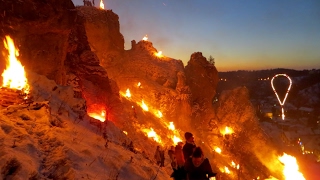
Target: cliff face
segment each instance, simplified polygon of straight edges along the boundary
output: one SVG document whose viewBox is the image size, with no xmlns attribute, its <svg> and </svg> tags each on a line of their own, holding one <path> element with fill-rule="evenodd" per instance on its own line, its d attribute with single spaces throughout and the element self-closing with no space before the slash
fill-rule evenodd
<svg viewBox="0 0 320 180">
<path fill-rule="evenodd" d="M 75 97 L 84 97 L 87 101 L 88 110 L 96 103 L 106 104 L 107 99 L 118 99 L 117 95 L 112 94 L 110 83 L 105 69 L 100 66 L 99 60 L 96 54 L 92 52 L 86 36 L 86 30 L 84 26 L 84 14 L 78 12 L 71 0 L 58 0 L 36 1 L 27 0 L 25 1 L 1 1 L 0 11 L 3 18 L 0 27 L 3 31 L 0 32 L 1 39 L 6 35 L 10 35 L 15 42 L 17 48 L 19 48 L 21 55 L 19 59 L 25 68 L 54 80 L 61 85 L 72 85 L 75 89 Z M 6 61 L 1 59 L 1 70 L 4 69 Z M 113 31 L 117 31 L 120 35 L 119 28 L 114 27 Z M 116 14 L 110 21 L 117 20 Z M 0 49 L 4 49 L 3 43 L 0 43 Z M 117 37 L 111 41 L 117 42 Z M 120 42 L 120 49 L 124 42 Z M 116 86 L 114 91 L 118 92 Z"/>
<path fill-rule="evenodd" d="M 0 8 L 1 17 L 2 21 L 0 25 L 1 32 L 0 33 L 1 40 L 0 49 L 4 49 L 2 40 L 5 35 L 10 35 L 16 42 L 21 53 L 20 59 L 22 63 L 26 68 L 38 73 L 46 76 L 51 79 L 53 79 L 60 84 L 64 84 L 66 80 L 65 76 L 66 72 L 64 65 L 65 58 L 66 58 L 69 35 L 74 24 L 77 14 L 74 6 L 71 1 L 57 0 L 40 1 L 27 0 L 23 1 L 2 1 Z M 4 59 L 1 63 L 5 63 Z"/>
<path fill-rule="evenodd" d="M 218 81 L 218 72 L 215 66 L 209 63 L 205 57 L 204 58 L 201 52 L 197 52 L 192 54 L 190 59 L 186 67 L 185 66 L 186 81 L 191 90 L 192 98 L 192 119 L 196 129 L 201 129 L 202 125 L 204 124 L 206 120 L 211 119 L 214 114 L 212 106 L 213 98 L 216 94 L 216 89 Z"/>
</svg>

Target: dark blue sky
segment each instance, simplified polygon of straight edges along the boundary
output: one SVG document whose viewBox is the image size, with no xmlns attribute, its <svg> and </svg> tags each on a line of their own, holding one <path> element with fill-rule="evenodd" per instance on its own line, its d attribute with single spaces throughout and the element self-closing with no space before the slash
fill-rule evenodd
<svg viewBox="0 0 320 180">
<path fill-rule="evenodd" d="M 202 52 L 205 57 L 214 56 L 218 71 L 237 70 L 241 69 L 246 70 L 251 70 L 277 68 L 307 69 L 320 68 L 320 0 L 103 0 L 106 9 L 112 9 L 115 13 L 119 15 L 120 27 L 120 31 L 123 35 L 125 39 L 125 49 L 131 49 L 131 40 L 139 41 L 147 34 L 151 42 L 158 51 L 162 51 L 164 55 L 177 59 L 181 59 L 185 65 L 193 52 Z M 72 0 L 77 5 L 82 5 L 82 0 Z M 100 0 L 95 0 L 95 4 L 99 5 Z"/>
</svg>

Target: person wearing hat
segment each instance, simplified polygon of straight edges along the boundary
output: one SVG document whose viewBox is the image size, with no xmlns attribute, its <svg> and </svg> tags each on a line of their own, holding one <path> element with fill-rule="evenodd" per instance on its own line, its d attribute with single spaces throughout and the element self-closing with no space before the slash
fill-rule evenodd
<svg viewBox="0 0 320 180">
<path fill-rule="evenodd" d="M 184 146 L 183 147 L 183 153 L 185 161 L 191 157 L 195 148 L 196 148 L 196 146 L 194 142 L 194 138 L 192 133 L 188 132 L 186 132 L 185 135 L 186 142 Z"/>
</svg>

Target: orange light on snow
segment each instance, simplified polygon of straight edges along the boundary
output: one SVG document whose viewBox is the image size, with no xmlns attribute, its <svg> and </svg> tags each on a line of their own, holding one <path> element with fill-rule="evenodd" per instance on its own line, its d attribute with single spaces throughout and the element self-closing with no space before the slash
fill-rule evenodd
<svg viewBox="0 0 320 180">
<path fill-rule="evenodd" d="M 100 9 L 104 9 L 104 5 L 103 0 L 100 0 Z"/>
<path fill-rule="evenodd" d="M 146 35 L 141 39 L 144 41 L 148 41 L 148 35 Z"/>
<path fill-rule="evenodd" d="M 24 68 L 21 63 L 17 58 L 19 55 L 18 51 L 15 47 L 13 40 L 9 36 L 5 36 L 4 45 L 5 47 L 8 51 L 8 55 L 7 59 L 6 68 L 3 73 L 2 75 L 3 79 L 3 82 L 2 87 L 6 87 L 11 89 L 22 90 L 27 94 L 29 90 L 29 86 L 27 82 L 26 74 Z"/>
<path fill-rule="evenodd" d="M 284 155 L 283 156 L 279 156 L 278 160 L 284 164 L 284 166 L 283 173 L 285 177 L 285 180 L 306 180 L 301 172 L 299 172 L 299 168 L 295 157 L 288 155 L 284 153 Z"/>
</svg>

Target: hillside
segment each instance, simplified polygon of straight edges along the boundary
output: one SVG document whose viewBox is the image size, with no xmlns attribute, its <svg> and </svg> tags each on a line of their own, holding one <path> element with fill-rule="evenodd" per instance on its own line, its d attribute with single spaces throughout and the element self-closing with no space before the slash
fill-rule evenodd
<svg viewBox="0 0 320 180">
<path fill-rule="evenodd" d="M 120 32 L 118 15 L 110 10 L 98 9 L 94 7 L 75 7 L 70 0 L 58 0 L 38 1 L 26 0 L 24 1 L 0 1 L 0 12 L 5 12 L 5 18 L 0 25 L 0 38 L 10 34 L 20 51 L 19 59 L 26 70 L 26 74 L 30 90 L 27 101 L 21 100 L 1 107 L 0 116 L 1 175 L 3 179 L 89 179 L 151 179 L 168 180 L 172 171 L 167 153 L 164 168 L 158 167 L 154 161 L 154 151 L 158 145 L 166 150 L 179 141 L 184 141 L 183 136 L 185 132 L 190 131 L 195 135 L 196 144 L 204 149 L 205 155 L 210 160 L 213 170 L 219 174 L 219 178 L 229 180 L 237 179 L 270 178 L 285 179 L 283 172 L 287 162 L 280 162 L 278 158 L 284 155 L 284 151 L 266 135 L 260 126 L 255 109 L 250 100 L 250 89 L 238 86 L 219 93 L 217 100 L 213 102 L 218 87 L 218 72 L 215 66 L 209 63 L 200 51 L 191 54 L 188 64 L 184 67 L 181 61 L 164 55 L 157 56 L 158 51 L 151 42 L 146 40 L 132 41 L 132 49 L 124 50 L 124 41 Z M 6 52 L 1 57 L 1 67 L 5 67 L 7 51 L 2 42 L 0 48 Z M 311 174 L 307 168 L 302 168 L 305 175 Z"/>
</svg>

